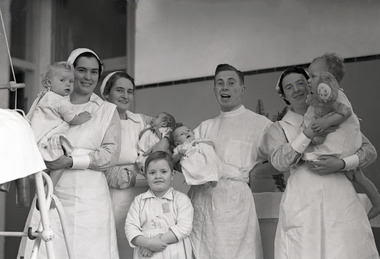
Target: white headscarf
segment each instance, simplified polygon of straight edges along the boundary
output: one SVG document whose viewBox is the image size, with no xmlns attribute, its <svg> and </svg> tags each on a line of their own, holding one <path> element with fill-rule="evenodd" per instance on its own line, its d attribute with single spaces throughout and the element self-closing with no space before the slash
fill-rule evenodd
<svg viewBox="0 0 380 259">
<path fill-rule="evenodd" d="M 100 92 L 101 96 L 105 101 L 106 99 L 104 95 L 104 93 L 105 87 L 108 81 L 115 73 L 121 72 L 123 71 L 116 71 L 109 73 L 103 80 L 101 85 L 100 88 Z"/>
<path fill-rule="evenodd" d="M 100 67 L 99 76 L 104 70 L 104 66 L 99 57 L 95 52 L 90 49 L 86 48 L 77 48 L 72 51 L 67 60 L 67 61 L 73 65 L 75 61 L 78 57 L 80 55 L 87 52 L 93 54 L 97 59 L 101 65 Z"/>
</svg>

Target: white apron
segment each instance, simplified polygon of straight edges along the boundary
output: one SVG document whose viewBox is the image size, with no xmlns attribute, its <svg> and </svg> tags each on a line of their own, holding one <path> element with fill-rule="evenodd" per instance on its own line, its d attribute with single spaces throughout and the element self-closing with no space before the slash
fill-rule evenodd
<svg viewBox="0 0 380 259">
<path fill-rule="evenodd" d="M 132 259 L 134 249 L 130 247 L 125 234 L 125 221 L 130 206 L 135 198 L 138 194 L 146 192 L 149 188 L 147 182 L 141 174 L 137 175 L 136 186 L 125 189 L 117 189 L 110 187 L 110 192 L 116 227 L 118 249 L 120 258 L 123 259 Z M 135 172 L 139 171 L 135 162 L 137 157 L 137 142 L 140 131 L 144 129 L 145 124 L 142 118 L 139 114 L 134 114 L 130 112 L 127 112 L 128 117 L 132 117 L 127 120 L 121 120 L 121 151 L 119 160 L 117 165 L 120 166 L 125 167 Z"/>
<path fill-rule="evenodd" d="M 282 259 L 371 259 L 379 258 L 370 225 L 366 214 L 351 183 L 343 173 L 337 173 L 321 176 L 314 173 L 304 164 L 292 170 L 280 206 L 279 219 L 276 236 L 275 247 L 275 259 Z"/>
<path fill-rule="evenodd" d="M 193 251 L 197 259 L 228 259 L 233 258 L 238 259 L 263 259 L 263 254 L 260 236 L 260 229 L 252 193 L 246 182 L 238 180 L 234 180 L 221 178 L 215 187 L 212 184 L 196 185 L 191 186 L 189 193 L 194 209 L 193 229 L 190 237 L 193 247 Z"/>
<path fill-rule="evenodd" d="M 343 173 L 336 173 L 322 176 L 312 172 L 307 165 L 301 162 L 299 166 L 291 168 L 289 179 L 280 204 L 279 217 L 275 241 L 275 259 L 374 259 L 379 258 L 370 225 L 364 209 L 352 184 Z M 301 130 L 281 121 L 280 123 L 290 143 Z"/>
<path fill-rule="evenodd" d="M 265 143 L 263 142 L 265 130 L 270 126 L 271 122 L 263 116 L 253 113 L 242 106 L 236 110 L 228 112 L 223 112 L 216 118 L 202 122 L 194 131 L 197 138 L 206 138 L 212 140 L 215 145 L 215 151 L 223 163 L 223 168 L 220 174 L 221 179 L 217 183 L 217 185 L 207 184 L 196 186 L 191 186 L 189 193 L 194 209 L 193 229 L 190 237 L 193 247 L 193 253 L 197 259 L 263 259 L 263 254 L 260 231 L 253 195 L 248 185 L 248 179 L 249 171 L 266 158 L 263 151 Z"/>
<path fill-rule="evenodd" d="M 75 257 L 82 259 L 118 259 L 115 228 L 114 220 L 106 177 L 103 172 L 89 169 L 81 170 L 72 170 L 66 169 L 63 174 L 55 189 L 55 194 L 59 199 L 63 206 L 66 217 L 66 222 L 68 226 L 68 232 Z M 92 115 L 91 120 L 83 124 L 70 127 L 68 134 L 68 138 L 75 148 L 73 155 L 82 154 L 86 154 L 100 147 L 104 136 L 115 111 L 115 107 L 105 102 L 99 106 L 93 102 L 89 102 L 81 105 L 75 105 L 75 112 L 89 111 Z M 50 210 L 49 214 L 51 222 L 51 226 L 54 231 L 55 235 L 53 242 L 56 258 L 63 259 L 68 258 L 59 219 L 56 210 Z M 39 222 L 40 214 L 35 210 L 34 202 L 31 208 L 32 217 L 31 224 L 35 230 Z M 46 250 L 43 241 L 37 258 L 46 258 Z M 27 241 L 26 246 L 25 258 L 29 258 L 33 242 Z"/>
</svg>

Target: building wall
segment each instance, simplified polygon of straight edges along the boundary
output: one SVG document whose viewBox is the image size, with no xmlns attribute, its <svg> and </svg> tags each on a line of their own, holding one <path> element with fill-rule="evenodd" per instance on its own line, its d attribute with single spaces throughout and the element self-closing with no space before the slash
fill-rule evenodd
<svg viewBox="0 0 380 259">
<path fill-rule="evenodd" d="M 139 85 L 212 75 L 214 63 L 233 63 L 245 71 L 306 63 L 314 57 L 328 51 L 339 52 L 344 58 L 377 54 L 380 53 L 380 1 L 357 1 L 353 0 L 335 1 L 326 0 L 314 1 L 284 0 L 173 0 L 139 0 L 137 5 L 136 22 L 136 80 Z"/>
</svg>

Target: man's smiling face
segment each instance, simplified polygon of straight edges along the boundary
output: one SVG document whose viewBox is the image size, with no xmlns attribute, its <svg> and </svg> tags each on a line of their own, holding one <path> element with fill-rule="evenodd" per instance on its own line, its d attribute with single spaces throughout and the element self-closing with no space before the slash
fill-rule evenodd
<svg viewBox="0 0 380 259">
<path fill-rule="evenodd" d="M 218 73 L 215 77 L 214 86 L 214 93 L 221 107 L 221 110 L 225 112 L 234 110 L 241 106 L 242 102 L 242 98 L 245 88 L 241 83 L 238 75 L 235 71 L 231 71 L 227 70 L 228 71 L 222 71 Z"/>
</svg>

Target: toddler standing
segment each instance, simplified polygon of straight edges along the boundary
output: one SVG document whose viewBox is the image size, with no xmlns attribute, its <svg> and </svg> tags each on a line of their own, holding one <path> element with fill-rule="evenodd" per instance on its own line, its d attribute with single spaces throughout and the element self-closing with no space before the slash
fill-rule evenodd
<svg viewBox="0 0 380 259">
<path fill-rule="evenodd" d="M 173 169 L 174 164 L 170 154 L 162 151 L 157 151 L 148 156 L 145 162 L 145 172 L 148 184 L 150 188 L 147 192 L 136 196 L 130 208 L 126 219 L 125 228 L 126 235 L 131 247 L 134 247 L 134 259 L 148 257 L 156 259 L 191 259 L 192 252 L 189 237 L 192 229 L 193 213 L 193 208 L 190 199 L 184 194 L 173 189 L 170 185 L 175 173 Z"/>
</svg>

